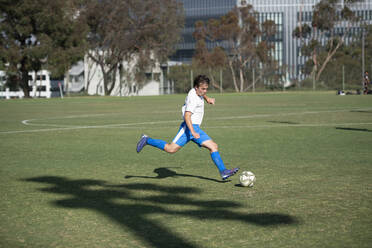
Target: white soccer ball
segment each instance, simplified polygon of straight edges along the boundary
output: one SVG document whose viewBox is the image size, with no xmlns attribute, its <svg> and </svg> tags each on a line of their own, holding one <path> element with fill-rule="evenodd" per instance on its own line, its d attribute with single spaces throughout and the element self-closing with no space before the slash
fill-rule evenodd
<svg viewBox="0 0 372 248">
<path fill-rule="evenodd" d="M 252 172 L 248 171 L 243 171 L 240 176 L 239 179 L 241 185 L 245 187 L 253 187 L 255 180 L 256 182 L 256 178 L 255 176 Z"/>
</svg>

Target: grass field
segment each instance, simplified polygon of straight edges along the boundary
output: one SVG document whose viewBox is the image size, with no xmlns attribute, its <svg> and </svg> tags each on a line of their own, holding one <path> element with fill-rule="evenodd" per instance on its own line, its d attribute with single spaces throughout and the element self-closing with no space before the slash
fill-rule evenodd
<svg viewBox="0 0 372 248">
<path fill-rule="evenodd" d="M 271 93 L 211 95 L 216 98 L 216 106 L 207 106 L 203 128 L 216 142 L 227 167 L 236 167 L 254 172 L 258 180 L 253 188 L 239 187 L 237 175 L 226 182 L 221 181 L 207 151 L 191 143 L 175 154 L 170 155 L 148 146 L 138 155 L 134 150 L 141 132 L 171 142 L 178 129 L 181 118 L 180 111 L 185 95 L 116 98 L 90 97 L 56 99 L 0 100 L 0 247 L 190 247 L 194 248 L 215 247 L 372 247 L 372 96 L 337 96 L 333 93 Z"/>
</svg>

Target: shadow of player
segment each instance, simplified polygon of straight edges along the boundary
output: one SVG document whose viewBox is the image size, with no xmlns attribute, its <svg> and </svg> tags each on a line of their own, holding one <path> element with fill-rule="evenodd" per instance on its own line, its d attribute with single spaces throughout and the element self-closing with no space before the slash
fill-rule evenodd
<svg viewBox="0 0 372 248">
<path fill-rule="evenodd" d="M 232 181 L 230 180 L 219 180 L 211 178 L 200 176 L 192 175 L 188 174 L 178 173 L 166 167 L 160 167 L 162 168 L 157 168 L 152 171 L 158 175 L 153 177 L 149 176 L 139 176 L 129 175 L 125 176 L 126 179 L 135 178 L 154 179 L 163 179 L 171 177 L 187 177 L 200 179 L 205 180 L 207 180 L 219 183 L 224 183 Z M 174 168 L 180 168 L 178 167 L 171 167 Z"/>
<path fill-rule="evenodd" d="M 173 232 L 171 228 L 164 225 L 158 218 L 155 219 L 150 216 L 156 215 L 168 218 L 182 216 L 190 218 L 206 220 L 230 220 L 253 224 L 261 226 L 270 226 L 296 224 L 297 220 L 293 217 L 289 215 L 277 213 L 258 213 L 244 214 L 233 211 L 241 205 L 233 201 L 219 200 L 201 200 L 193 198 L 193 195 L 202 193 L 200 189 L 193 187 L 164 186 L 150 183 L 133 184 L 113 185 L 108 184 L 104 181 L 85 179 L 74 180 L 63 177 L 53 176 L 43 176 L 39 177 L 24 179 L 28 182 L 47 184 L 48 186 L 38 190 L 51 194 L 63 196 L 65 198 L 52 201 L 52 205 L 63 208 L 76 209 L 86 209 L 97 212 L 104 215 L 135 235 L 147 247 L 155 247 L 159 248 L 170 247 L 197 248 L 197 244 L 183 237 L 179 233 Z M 180 205 L 185 206 L 180 208 L 174 208 L 174 205 Z"/>
</svg>

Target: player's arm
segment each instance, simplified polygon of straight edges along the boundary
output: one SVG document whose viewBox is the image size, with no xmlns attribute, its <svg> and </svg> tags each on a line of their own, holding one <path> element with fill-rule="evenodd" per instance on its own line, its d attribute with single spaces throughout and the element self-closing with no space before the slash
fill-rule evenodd
<svg viewBox="0 0 372 248">
<path fill-rule="evenodd" d="M 200 135 L 197 133 L 195 131 L 192 124 L 191 118 L 192 112 L 188 111 L 186 111 L 184 117 L 186 124 L 189 129 L 191 133 L 196 139 L 200 138 Z"/>
<path fill-rule="evenodd" d="M 203 96 L 205 101 L 209 104 L 210 104 L 214 105 L 215 103 L 215 98 L 211 98 L 206 95 Z"/>
</svg>

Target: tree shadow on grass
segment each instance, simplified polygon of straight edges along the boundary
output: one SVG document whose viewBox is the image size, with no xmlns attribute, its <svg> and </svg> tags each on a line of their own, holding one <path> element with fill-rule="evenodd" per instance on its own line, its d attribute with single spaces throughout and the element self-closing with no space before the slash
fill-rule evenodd
<svg viewBox="0 0 372 248">
<path fill-rule="evenodd" d="M 267 121 L 271 123 L 282 124 L 288 124 L 293 125 L 297 125 L 300 123 L 288 121 Z"/>
<path fill-rule="evenodd" d="M 232 181 L 230 180 L 218 180 L 201 176 L 193 175 L 188 174 L 178 173 L 168 168 L 180 168 L 178 167 L 159 167 L 161 168 L 157 168 L 152 171 L 158 175 L 156 176 L 142 176 L 128 175 L 124 177 L 127 179 L 134 178 L 153 179 L 163 179 L 171 177 L 188 177 L 211 181 L 219 183 L 224 183 Z"/>
<path fill-rule="evenodd" d="M 372 113 L 372 111 L 370 110 L 352 110 L 349 112 L 363 113 Z"/>
<path fill-rule="evenodd" d="M 170 247 L 197 248 L 196 244 L 174 232 L 171 229 L 157 221 L 148 217 L 152 215 L 159 215 L 192 218 L 202 220 L 221 220 L 242 222 L 262 226 L 271 226 L 297 224 L 296 218 L 289 215 L 277 213 L 262 213 L 242 214 L 234 211 L 237 207 L 241 207 L 239 203 L 223 200 L 200 200 L 190 197 L 194 194 L 199 194 L 203 192 L 199 189 L 194 187 L 163 186 L 150 183 L 111 185 L 103 181 L 83 179 L 79 180 L 74 180 L 63 177 L 49 176 L 38 177 L 25 179 L 23 181 L 47 184 L 49 186 L 40 189 L 40 191 L 57 195 L 62 195 L 67 198 L 51 202 L 55 206 L 63 208 L 81 209 L 87 209 L 95 211 L 104 215 L 120 225 L 124 228 L 129 230 L 140 240 L 145 243 L 147 247 L 154 247 L 159 248 Z M 175 209 L 173 205 L 180 205 L 184 206 L 179 209 Z M 119 203 L 117 200 L 126 200 Z"/>
<path fill-rule="evenodd" d="M 372 132 L 372 130 L 367 129 L 355 128 L 350 128 L 336 127 L 337 130 L 341 130 L 352 131 L 357 131 L 368 132 Z"/>
</svg>

